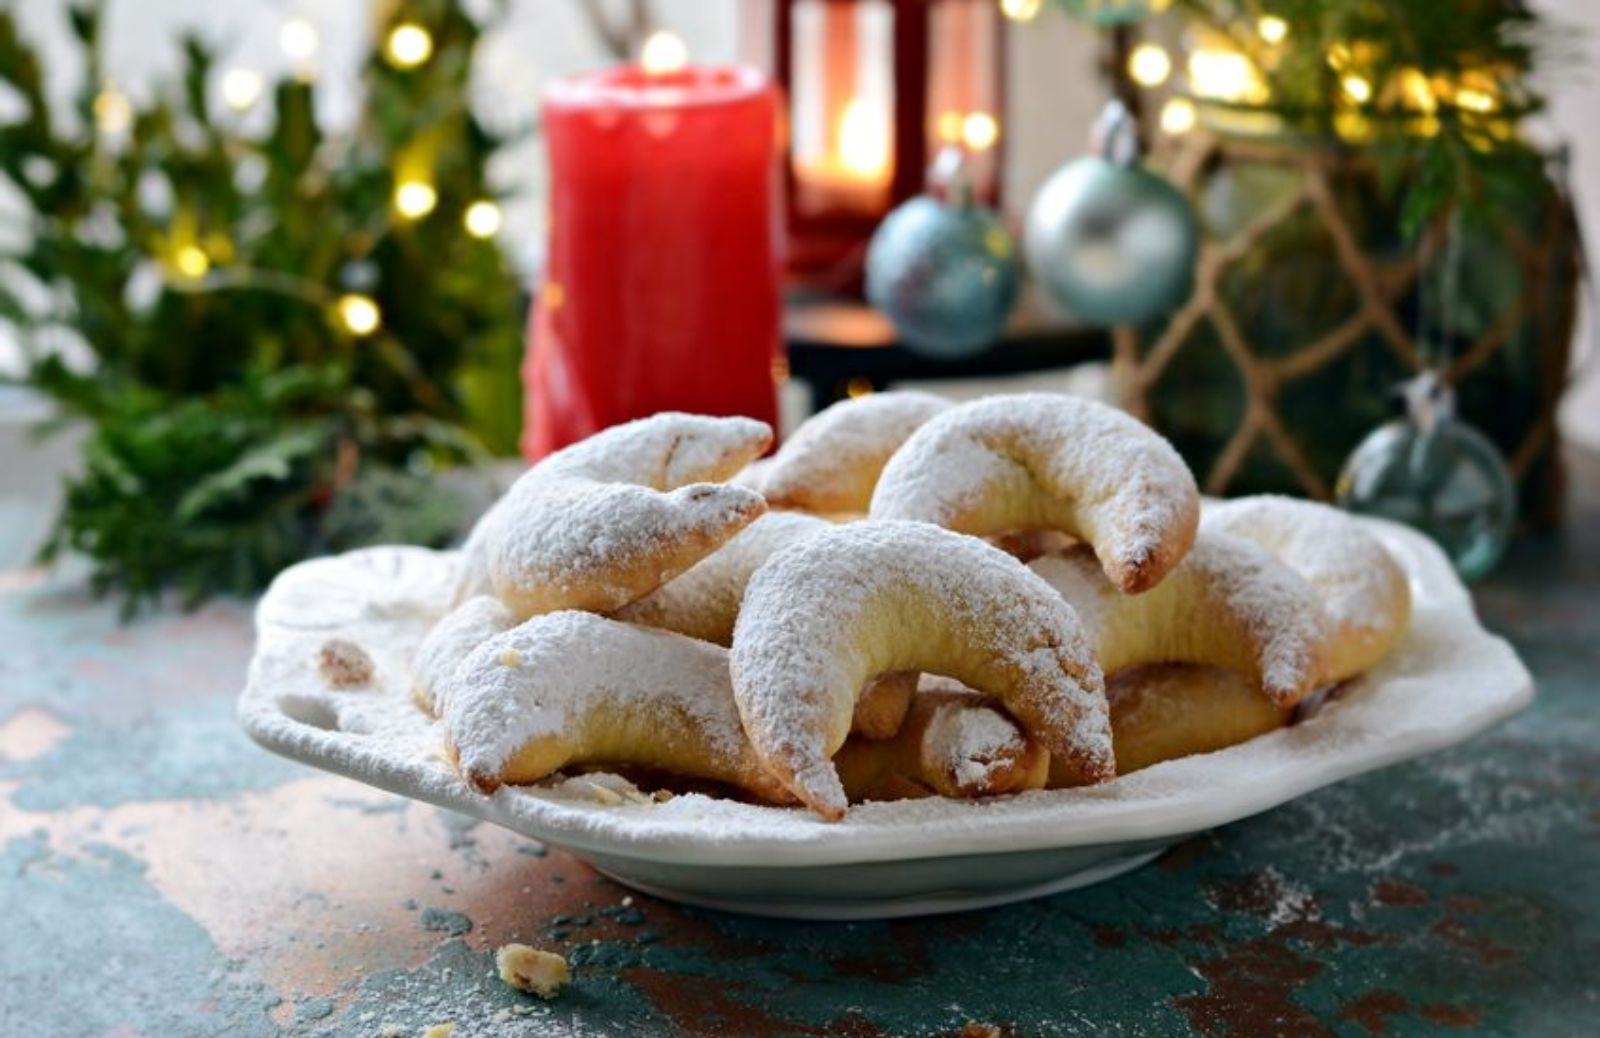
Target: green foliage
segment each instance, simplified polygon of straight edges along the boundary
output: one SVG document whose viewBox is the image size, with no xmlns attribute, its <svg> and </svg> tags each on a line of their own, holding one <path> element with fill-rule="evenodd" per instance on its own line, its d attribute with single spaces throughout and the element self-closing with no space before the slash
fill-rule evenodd
<svg viewBox="0 0 1600 1038">
<path fill-rule="evenodd" d="M 0 236 L 0 319 L 17 329 L 32 360 L 28 381 L 91 426 L 80 476 L 72 478 L 51 550 L 88 553 L 97 589 L 125 591 L 132 609 L 170 586 L 194 602 L 215 591 L 254 591 L 287 562 L 349 541 L 360 528 L 386 536 L 412 528 L 440 540 L 438 517 L 448 509 L 421 481 L 429 470 L 483 452 L 512 453 L 520 421 L 521 288 L 503 248 L 467 234 L 461 220 L 469 204 L 495 197 L 484 177 L 489 158 L 509 141 L 474 118 L 466 99 L 473 50 L 484 30 L 452 0 L 412 0 L 388 5 L 388 23 L 416 22 L 433 36 L 433 57 L 415 69 L 395 69 L 382 56 L 383 31 L 361 67 L 363 110 L 351 131 L 327 137 L 314 117 L 316 86 L 293 77 L 269 86 L 256 112 L 232 113 L 216 95 L 221 73 L 209 44 L 184 38 L 175 77 L 147 101 L 126 101 L 103 77 L 99 56 L 103 1 L 69 8 L 70 25 L 86 60 L 86 82 L 69 105 L 51 103 L 38 51 L 19 34 L 12 1 L 0 0 L 0 90 L 22 114 L 0 125 L 0 181 L 25 204 L 24 226 Z M 379 480 L 389 487 L 388 503 L 428 516 L 421 524 L 354 522 L 339 497 Z M 397 182 L 416 179 L 433 185 L 438 203 L 424 218 L 405 220 L 392 207 Z M 339 300 L 352 292 L 371 298 L 382 319 L 372 334 L 355 334 L 340 317 Z M 87 363 L 69 362 L 62 341 L 88 351 Z"/>
<path fill-rule="evenodd" d="M 1347 141 L 1373 149 L 1383 165 L 1388 188 L 1401 198 L 1402 230 L 1411 237 L 1444 210 L 1455 209 L 1471 222 L 1491 216 L 1521 192 L 1543 190 L 1542 166 L 1518 132 L 1519 122 L 1545 105 L 1529 78 L 1535 61 L 1536 17 L 1520 0 L 1178 0 L 1177 7 L 1223 36 L 1251 62 L 1269 92 L 1261 106 L 1277 114 L 1289 132 Z M 1287 30 L 1282 42 L 1268 42 L 1258 31 L 1263 16 L 1281 18 Z M 1346 83 L 1366 84 L 1367 97 L 1352 95 Z"/>
<path fill-rule="evenodd" d="M 1174 0 L 1174 15 L 1201 29 L 1199 45 L 1218 45 L 1245 57 L 1260 88 L 1234 100 L 1205 99 L 1204 105 L 1239 116 L 1269 112 L 1284 135 L 1363 148 L 1376 156 L 1385 172 L 1385 188 L 1401 201 L 1403 230 L 1411 237 L 1448 208 L 1460 212 L 1468 223 L 1485 224 L 1517 197 L 1544 190 L 1543 164 L 1520 133 L 1520 122 L 1545 104 L 1531 76 L 1536 61 L 1558 50 L 1526 3 L 1512 0 Z M 1265 38 L 1259 28 L 1264 17 L 1280 20 L 1283 35 Z M 1356 95 L 1346 86 L 1356 80 Z"/>
</svg>

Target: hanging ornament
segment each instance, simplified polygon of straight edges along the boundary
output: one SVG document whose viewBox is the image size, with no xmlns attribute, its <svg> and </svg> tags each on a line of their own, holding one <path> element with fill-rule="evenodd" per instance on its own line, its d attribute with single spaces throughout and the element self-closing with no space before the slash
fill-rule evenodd
<svg viewBox="0 0 1600 1038">
<path fill-rule="evenodd" d="M 1444 378 L 1458 292 L 1463 234 L 1459 210 L 1449 220 L 1437 289 L 1423 280 L 1418 308 L 1418 348 L 1427 366 L 1403 387 L 1407 416 L 1379 427 L 1361 442 L 1346 462 L 1335 487 L 1340 504 L 1351 511 L 1397 520 L 1427 534 L 1440 545 L 1463 580 L 1474 581 L 1486 575 L 1498 562 L 1512 533 L 1516 515 L 1516 483 L 1500 448 L 1481 432 L 1456 418 L 1453 393 Z M 1437 306 L 1428 296 L 1438 291 Z"/>
<path fill-rule="evenodd" d="M 1138 166 L 1140 152 L 1134 120 L 1120 100 L 1109 102 L 1095 125 L 1090 154 L 1071 161 L 1051 176 L 1036 195 L 1027 219 L 1024 244 L 1031 271 L 1057 302 L 1080 319 L 1102 325 L 1143 323 L 1174 307 L 1189 294 L 1199 242 L 1198 226 L 1190 202 L 1165 179 Z"/>
<path fill-rule="evenodd" d="M 867 300 L 884 313 L 912 352 L 944 359 L 957 359 L 980 354 L 998 338 L 1017 296 L 1020 274 L 1015 241 L 996 213 L 976 203 L 961 149 L 950 147 L 941 152 L 930 174 L 931 192 L 905 202 L 890 213 L 875 232 L 866 257 L 865 278 Z"/>
<path fill-rule="evenodd" d="M 1487 574 L 1499 560 L 1512 533 L 1516 512 L 1516 485 L 1500 449 L 1480 431 L 1454 417 L 1453 394 L 1436 371 L 1424 371 L 1405 386 L 1407 417 L 1381 425 L 1360 443 L 1345 464 L 1337 482 L 1338 503 L 1353 512 L 1396 520 L 1427 534 L 1440 545 L 1463 580 L 1474 581 Z"/>
</svg>

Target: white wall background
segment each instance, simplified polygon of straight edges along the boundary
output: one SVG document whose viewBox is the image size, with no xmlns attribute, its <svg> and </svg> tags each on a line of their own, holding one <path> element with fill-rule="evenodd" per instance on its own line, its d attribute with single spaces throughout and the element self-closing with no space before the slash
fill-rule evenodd
<svg viewBox="0 0 1600 1038">
<path fill-rule="evenodd" d="M 1591 264 L 1600 259 L 1600 3 L 1595 0 L 1536 0 L 1534 8 L 1556 23 L 1551 30 L 1570 50 L 1543 78 L 1553 104 L 1542 131 L 1571 145 L 1574 155 L 1573 184 Z M 1574 349 L 1575 383 L 1563 405 L 1563 428 L 1569 438 L 1600 449 L 1600 313 L 1595 312 L 1600 298 L 1591 275 L 1587 305 L 1580 319 Z"/>
</svg>

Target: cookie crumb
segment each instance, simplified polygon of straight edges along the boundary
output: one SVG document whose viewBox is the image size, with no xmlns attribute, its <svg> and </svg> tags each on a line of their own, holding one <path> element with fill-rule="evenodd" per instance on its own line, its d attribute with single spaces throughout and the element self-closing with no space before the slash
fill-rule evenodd
<svg viewBox="0 0 1600 1038">
<path fill-rule="evenodd" d="M 512 668 L 519 667 L 522 662 L 522 656 L 520 652 L 514 648 L 507 648 L 500 653 L 497 659 L 500 664 L 506 667 Z"/>
<path fill-rule="evenodd" d="M 533 948 L 527 945 L 513 943 L 500 947 L 496 953 L 496 962 L 501 980 L 510 987 L 547 999 L 553 998 L 568 979 L 568 964 L 564 958 L 554 953 Z"/>
<path fill-rule="evenodd" d="M 596 783 L 588 782 L 588 791 L 595 801 L 605 806 L 615 806 L 625 802 L 624 795 L 606 786 Z"/>
<path fill-rule="evenodd" d="M 318 671 L 329 684 L 337 688 L 349 688 L 370 684 L 374 674 L 374 663 L 368 652 L 359 645 L 346 639 L 335 638 L 324 642 L 318 653 Z"/>
<path fill-rule="evenodd" d="M 456 1026 L 454 1022 L 433 1025 L 423 1032 L 422 1038 L 451 1038 Z"/>
<path fill-rule="evenodd" d="M 970 1021 L 965 1024 L 961 1033 L 963 1038 L 1001 1038 L 1002 1033 L 1000 1028 L 995 1025 Z"/>
</svg>

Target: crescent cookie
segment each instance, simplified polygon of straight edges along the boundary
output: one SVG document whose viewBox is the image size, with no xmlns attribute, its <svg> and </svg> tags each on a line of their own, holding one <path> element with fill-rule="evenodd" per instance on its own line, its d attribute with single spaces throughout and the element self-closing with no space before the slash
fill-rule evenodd
<svg viewBox="0 0 1600 1038">
<path fill-rule="evenodd" d="M 1270 700 L 1247 675 L 1232 669 L 1192 664 L 1153 664 L 1128 669 L 1108 678 L 1107 687 L 1118 775 L 1124 775 L 1166 760 L 1223 749 L 1286 725 L 1292 711 Z"/>
<path fill-rule="evenodd" d="M 620 620 L 668 630 L 725 646 L 731 645 L 736 620 L 749 578 L 772 553 L 791 542 L 832 525 L 829 521 L 800 512 L 773 512 L 763 515 L 712 554 L 645 597 L 622 608 L 614 615 Z M 873 739 L 886 738 L 896 733 L 907 711 L 919 675 L 914 671 L 877 676 L 864 688 L 856 706 L 853 730 Z"/>
<path fill-rule="evenodd" d="M 664 413 L 607 429 L 548 457 L 523 474 L 475 528 L 464 549 L 465 572 L 457 599 L 491 591 L 520 618 L 567 608 L 610 612 L 644 595 L 705 557 L 766 510 L 762 497 L 750 489 L 713 482 L 733 475 L 768 447 L 771 428 L 756 420 Z"/>
<path fill-rule="evenodd" d="M 1102 676 L 1071 607 L 1023 565 L 987 543 L 924 523 L 868 521 L 831 527 L 779 550 L 751 578 L 736 626 L 731 659 L 734 693 L 746 732 L 763 764 L 794 794 L 829 821 L 844 817 L 849 799 L 830 758 L 845 742 L 863 683 L 882 673 L 915 670 L 950 676 L 999 700 L 1054 756 L 1088 783 L 1112 778 L 1114 766 Z"/>
<path fill-rule="evenodd" d="M 484 642 L 461 663 L 443 714 L 449 743 L 464 779 L 484 793 L 504 784 L 535 782 L 566 766 L 581 764 L 633 765 L 724 783 L 770 803 L 793 802 L 782 785 L 764 769 L 744 735 L 729 682 L 727 650 L 670 632 L 639 627 L 584 612 L 563 611 L 537 616 Z"/>
<path fill-rule="evenodd" d="M 462 661 L 483 642 L 513 626 L 517 621 L 504 604 L 492 596 L 480 595 L 471 598 L 439 620 L 424 639 L 412 663 L 413 697 L 419 707 L 436 716 L 443 711 L 450 683 Z"/>
<path fill-rule="evenodd" d="M 1197 539 L 1193 549 L 1162 583 L 1142 595 L 1125 595 L 1109 582 L 1086 547 L 1041 558 L 1028 564 L 1078 612 L 1103 671 L 1109 675 L 1135 665 L 1163 662 L 1203 663 L 1235 668 L 1247 674 L 1275 704 L 1290 706 L 1315 689 L 1323 673 L 1327 632 L 1322 607 L 1314 591 L 1300 576 L 1255 543 L 1209 531 Z"/>
<path fill-rule="evenodd" d="M 991 700 L 964 690 L 925 688 L 915 694 L 902 727 L 890 738 L 877 742 L 855 734 L 832 759 L 850 801 L 907 799 L 934 796 L 957 798 L 985 797 L 1044 787 L 1048 776 L 1050 755 L 1044 747 Z"/>
<path fill-rule="evenodd" d="M 1202 518 L 1203 528 L 1249 539 L 1267 549 L 1302 576 L 1321 597 L 1330 625 L 1329 682 L 1341 681 L 1368 670 L 1391 651 L 1409 629 L 1412 597 L 1406 573 L 1382 544 L 1347 513 L 1326 505 L 1278 496 L 1266 495 L 1206 504 Z"/>
<path fill-rule="evenodd" d="M 711 554 L 643 598 L 626 605 L 615 614 L 618 619 L 669 630 L 725 646 L 731 645 L 736 618 L 750 577 L 777 549 L 832 525 L 826 520 L 802 513 L 772 512 L 762 515 Z"/>
<path fill-rule="evenodd" d="M 868 509 L 877 480 L 889 458 L 923 423 L 952 405 L 944 398 L 918 391 L 890 391 L 837 402 L 803 422 L 772 458 L 763 475 L 760 488 L 772 506 L 828 514 L 864 513 Z"/>
<path fill-rule="evenodd" d="M 1116 409 L 1086 399 L 1056 394 L 1035 393 L 983 398 L 943 412 L 918 428 L 886 465 L 872 497 L 870 516 L 875 519 L 918 519 L 981 537 L 1034 528 L 1057 529 L 1091 545 L 1112 584 L 1131 595 L 1154 587 L 1181 560 L 1193 542 L 1199 515 L 1199 496 L 1191 473 L 1168 442 L 1144 425 Z"/>
</svg>

